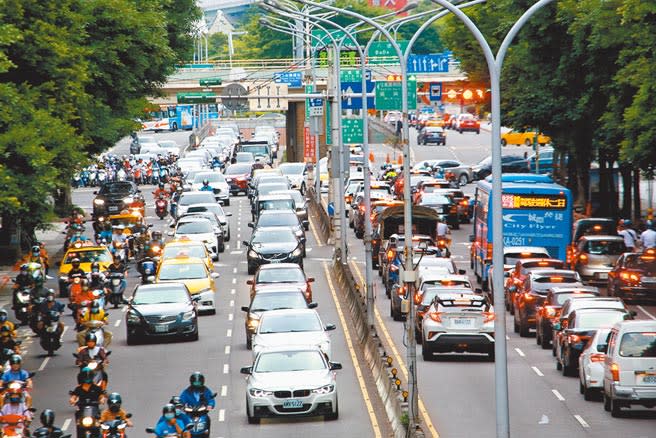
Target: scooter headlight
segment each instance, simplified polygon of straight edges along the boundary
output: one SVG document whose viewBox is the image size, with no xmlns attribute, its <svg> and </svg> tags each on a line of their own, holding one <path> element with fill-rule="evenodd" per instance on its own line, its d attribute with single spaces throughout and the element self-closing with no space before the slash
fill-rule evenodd
<svg viewBox="0 0 656 438">
<path fill-rule="evenodd" d="M 88 416 L 86 417 L 84 417 L 81 421 L 82 426 L 87 427 L 87 428 L 93 426 L 94 422 L 94 420 L 92 417 Z"/>
</svg>

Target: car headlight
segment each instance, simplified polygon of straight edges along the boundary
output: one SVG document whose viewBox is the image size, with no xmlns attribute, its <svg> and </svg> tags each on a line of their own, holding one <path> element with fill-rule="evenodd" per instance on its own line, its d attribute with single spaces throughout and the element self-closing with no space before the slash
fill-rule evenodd
<svg viewBox="0 0 656 438">
<path fill-rule="evenodd" d="M 193 319 L 194 315 L 193 309 L 192 311 L 188 311 L 183 313 L 182 316 L 182 320 L 184 321 L 188 321 Z"/>
<path fill-rule="evenodd" d="M 254 330 L 257 329 L 258 326 L 260 321 L 259 322 L 259 318 L 253 315 L 254 316 L 249 317 L 248 320 L 248 327 Z"/>
<path fill-rule="evenodd" d="M 211 288 L 206 288 L 201 290 L 200 289 L 199 294 L 201 294 L 214 292 L 215 291 Z"/>
<path fill-rule="evenodd" d="M 105 203 L 106 202 L 102 199 L 94 199 L 93 203 L 97 205 L 104 205 Z"/>
<path fill-rule="evenodd" d="M 133 197 L 129 196 L 124 198 L 121 200 L 125 203 L 129 203 L 128 204 L 133 202 L 134 201 Z"/>
<path fill-rule="evenodd" d="M 300 256 L 302 252 L 300 247 L 298 247 L 292 252 L 292 256 L 296 257 Z"/>
<path fill-rule="evenodd" d="M 249 393 L 254 397 L 258 398 L 269 397 L 273 395 L 273 392 L 260 389 L 253 388 L 249 390 Z"/>
<path fill-rule="evenodd" d="M 313 389 L 312 392 L 316 394 L 327 394 L 332 393 L 335 389 L 335 385 L 331 384 L 330 385 L 326 385 L 319 388 Z"/>
<path fill-rule="evenodd" d="M 130 323 L 140 323 L 140 317 L 134 312 L 130 311 L 127 315 L 127 322 Z"/>
<path fill-rule="evenodd" d="M 248 255 L 248 257 L 253 258 L 258 258 L 261 256 L 258 253 L 253 250 L 249 250 Z"/>
</svg>

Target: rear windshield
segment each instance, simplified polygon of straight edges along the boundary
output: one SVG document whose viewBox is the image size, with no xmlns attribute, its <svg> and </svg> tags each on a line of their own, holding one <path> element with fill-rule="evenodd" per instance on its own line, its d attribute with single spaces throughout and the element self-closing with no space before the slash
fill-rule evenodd
<svg viewBox="0 0 656 438">
<path fill-rule="evenodd" d="M 649 271 L 656 271 L 656 258 L 654 257 L 636 254 L 627 256 L 625 263 L 627 268 L 632 269 L 641 269 Z"/>
<path fill-rule="evenodd" d="M 576 283 L 580 280 L 574 277 L 558 275 L 548 276 L 538 277 L 533 280 L 537 283 Z"/>
<path fill-rule="evenodd" d="M 576 316 L 577 321 L 576 326 L 577 328 L 588 329 L 597 329 L 603 327 L 611 327 L 615 322 L 623 321 L 628 314 L 620 311 L 606 311 L 595 309 L 595 311 L 581 313 Z"/>
<path fill-rule="evenodd" d="M 588 241 L 586 247 L 587 252 L 592 255 L 619 255 L 627 251 L 623 241 L 613 241 L 597 240 L 595 241 Z"/>
<path fill-rule="evenodd" d="M 632 333 L 625 333 L 622 338 L 619 351 L 620 356 L 629 357 L 643 357 L 652 358 L 656 357 L 656 332 L 636 332 Z"/>
<path fill-rule="evenodd" d="M 579 293 L 573 292 L 571 293 L 562 293 L 556 294 L 555 298 L 558 305 L 564 305 L 564 304 L 568 299 L 572 298 L 593 297 L 598 296 L 594 294 L 584 293 Z"/>
<path fill-rule="evenodd" d="M 541 260 L 539 261 L 527 262 L 523 263 L 523 269 L 542 268 L 563 269 L 565 266 L 564 262 L 559 260 Z"/>
<path fill-rule="evenodd" d="M 251 165 L 249 164 L 233 164 L 226 169 L 225 174 L 228 175 L 235 175 L 249 173 L 251 169 Z"/>
<path fill-rule="evenodd" d="M 280 200 L 274 200 L 260 201 L 259 204 L 260 210 L 286 210 L 294 208 L 294 204 L 293 200 L 289 199 L 284 199 Z"/>
</svg>

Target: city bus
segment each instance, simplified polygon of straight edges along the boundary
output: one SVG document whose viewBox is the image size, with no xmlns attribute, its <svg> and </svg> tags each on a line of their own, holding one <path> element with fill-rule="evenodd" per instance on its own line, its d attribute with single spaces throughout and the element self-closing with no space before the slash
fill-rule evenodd
<svg viewBox="0 0 656 438">
<path fill-rule="evenodd" d="M 573 217 L 573 204 L 570 190 L 556 183 L 547 175 L 523 174 L 507 174 L 502 176 L 502 203 L 503 243 L 504 247 L 527 246 L 546 248 L 551 257 L 565 261 L 567 257 L 567 248 L 570 243 Z M 478 281 L 484 285 L 488 284 L 488 275 L 492 260 L 493 237 L 492 190 L 491 176 L 477 183 L 474 202 L 472 244 L 470 251 L 470 264 Z"/>
<path fill-rule="evenodd" d="M 185 130 L 189 130 L 193 129 L 194 124 L 201 125 L 208 119 L 218 119 L 220 115 L 220 109 L 219 105 L 215 104 L 195 105 L 191 104 L 180 104 L 176 105 L 161 105 L 158 110 L 149 111 L 150 120 L 143 123 L 143 131 L 153 131 L 157 132 L 164 130 L 177 131 L 178 129 Z M 200 107 L 200 111 L 194 106 Z"/>
</svg>

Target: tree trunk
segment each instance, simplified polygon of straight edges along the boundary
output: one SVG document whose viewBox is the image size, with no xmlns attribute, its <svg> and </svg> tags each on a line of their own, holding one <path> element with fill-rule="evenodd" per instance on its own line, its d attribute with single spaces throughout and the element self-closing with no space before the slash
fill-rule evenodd
<svg viewBox="0 0 656 438">
<path fill-rule="evenodd" d="M 70 185 L 66 185 L 66 186 L 58 188 L 53 194 L 55 202 L 54 207 L 55 213 L 60 217 L 66 217 L 70 212 L 72 208 L 72 194 Z"/>
<path fill-rule="evenodd" d="M 640 185 L 640 169 L 636 167 L 633 171 L 633 187 L 634 193 L 633 191 L 634 211 L 634 223 L 638 223 L 640 221 L 641 213 Z"/>
<path fill-rule="evenodd" d="M 623 194 L 622 193 L 623 200 L 621 212 L 622 217 L 626 218 L 630 218 L 632 216 L 631 212 L 632 206 L 631 185 L 632 187 L 632 169 L 628 166 L 624 164 L 620 164 L 620 171 L 622 180 Z"/>
</svg>

